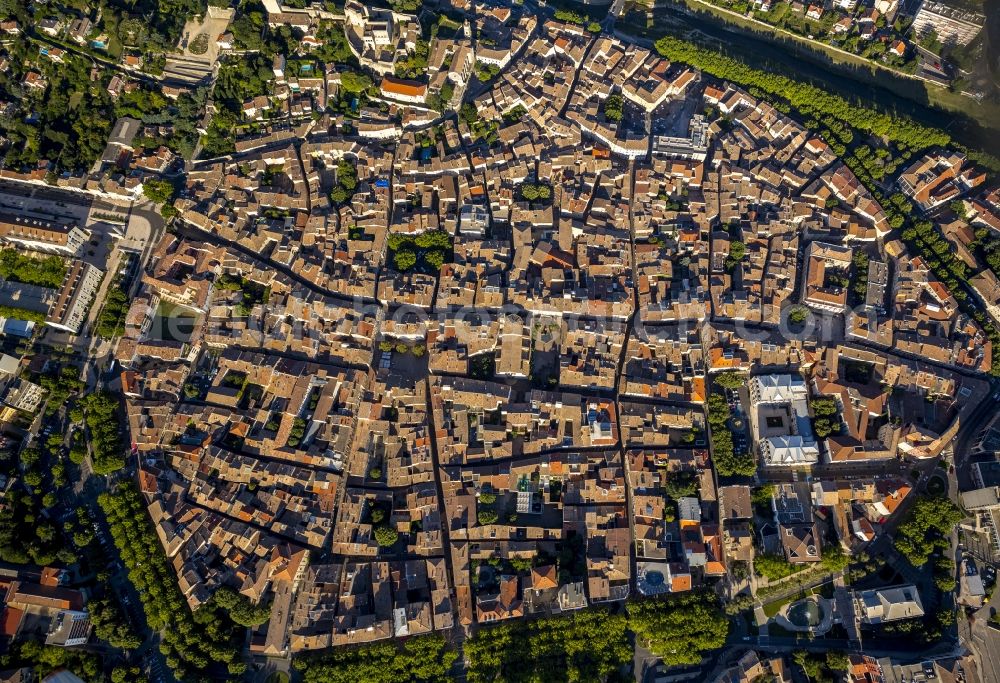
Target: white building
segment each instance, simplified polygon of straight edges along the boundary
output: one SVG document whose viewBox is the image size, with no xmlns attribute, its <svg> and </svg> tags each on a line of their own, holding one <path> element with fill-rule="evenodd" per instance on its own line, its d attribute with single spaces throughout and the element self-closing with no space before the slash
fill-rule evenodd
<svg viewBox="0 0 1000 683">
<path fill-rule="evenodd" d="M 972 529 L 978 532 L 987 534 L 996 552 L 1000 552 L 1000 502 L 1000 487 L 994 486 L 987 486 L 964 492 L 961 495 L 962 506 L 973 514 L 974 523 Z"/>
<path fill-rule="evenodd" d="M 690 159 L 701 161 L 705 160 L 707 153 L 709 138 L 709 123 L 705 117 L 700 114 L 693 116 L 689 124 L 689 137 L 655 136 L 653 142 L 653 153 L 673 158 Z"/>
<path fill-rule="evenodd" d="M 984 604 L 986 597 L 986 590 L 982 578 L 974 561 L 970 558 L 964 558 L 961 564 L 958 597 L 959 604 L 979 609 Z"/>
<path fill-rule="evenodd" d="M 88 241 L 90 232 L 72 224 L 65 224 L 21 216 L 0 216 L 0 241 L 31 250 L 73 256 Z"/>
<path fill-rule="evenodd" d="M 941 43 L 954 43 L 965 46 L 977 36 L 984 26 L 985 18 L 982 14 L 960 10 L 931 0 L 924 0 L 917 11 L 912 25 L 912 29 L 916 35 L 920 36 L 932 30 L 936 33 Z"/>
<path fill-rule="evenodd" d="M 387 75 L 381 80 L 380 91 L 382 96 L 388 99 L 414 104 L 424 104 L 427 96 L 427 85 L 419 82 L 402 79 Z"/>
<path fill-rule="evenodd" d="M 767 466 L 798 466 L 814 464 L 819 461 L 819 447 L 813 435 L 808 409 L 808 386 L 800 375 L 782 374 L 755 376 L 748 383 L 751 404 L 750 419 L 760 455 Z"/>
<path fill-rule="evenodd" d="M 46 391 L 41 386 L 19 377 L 10 387 L 3 399 L 4 404 L 16 410 L 22 411 L 32 415 L 36 413 L 40 407 Z"/>
<path fill-rule="evenodd" d="M 463 236 L 468 236 L 483 239 L 485 236 L 490 224 L 490 218 L 489 213 L 486 207 L 480 204 L 470 203 L 465 203 L 461 208 L 459 212 L 459 221 L 460 231 Z"/>
<path fill-rule="evenodd" d="M 358 59 L 362 66 L 381 75 L 387 75 L 393 73 L 395 60 L 401 52 L 408 52 L 414 50 L 419 36 L 419 23 L 415 16 L 393 12 L 392 10 L 372 7 L 355 0 L 348 0 L 344 6 L 344 26 L 349 48 Z"/>
<path fill-rule="evenodd" d="M 92 628 L 88 612 L 80 610 L 61 610 L 53 621 L 46 638 L 46 644 L 64 647 L 72 647 L 87 644 Z"/>
<path fill-rule="evenodd" d="M 49 311 L 46 323 L 51 326 L 78 335 L 86 319 L 87 314 L 101 284 L 104 274 L 100 269 L 82 261 L 75 261 L 69 269 L 55 301 Z"/>
<path fill-rule="evenodd" d="M 874 625 L 906 619 L 917 618 L 924 616 L 924 610 L 919 593 L 913 584 L 855 592 L 854 599 L 856 613 L 864 624 Z"/>
<path fill-rule="evenodd" d="M 748 387 L 750 394 L 751 402 L 755 404 L 782 404 L 794 401 L 808 401 L 808 388 L 804 379 L 800 375 L 784 374 L 778 375 L 762 375 L 753 377 L 748 383 Z"/>
<path fill-rule="evenodd" d="M 773 466 L 787 466 L 792 467 L 816 464 L 819 460 L 819 451 L 818 444 L 814 441 L 804 439 L 800 436 L 784 436 L 782 437 L 771 437 L 759 442 L 759 452 L 766 465 Z"/>
<path fill-rule="evenodd" d="M 874 9 L 891 21 L 895 18 L 895 14 L 899 6 L 899 0 L 875 0 Z"/>
</svg>

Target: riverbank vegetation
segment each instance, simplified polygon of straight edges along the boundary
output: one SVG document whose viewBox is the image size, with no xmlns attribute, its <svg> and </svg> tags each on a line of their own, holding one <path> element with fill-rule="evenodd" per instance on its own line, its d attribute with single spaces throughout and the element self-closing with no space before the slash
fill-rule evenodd
<svg viewBox="0 0 1000 683">
<path fill-rule="evenodd" d="M 923 256 L 934 274 L 955 297 L 963 311 L 977 322 L 994 345 L 1000 345 L 1000 333 L 977 303 L 968 286 L 969 269 L 955 254 L 937 226 L 929 220 L 916 218 L 920 215 L 913 203 L 899 192 L 888 196 L 883 189 L 883 181 L 927 149 L 951 145 L 952 139 L 946 131 L 924 125 L 906 116 L 864 105 L 785 75 L 752 67 L 739 60 L 673 36 L 663 36 L 656 41 L 656 48 L 661 56 L 699 68 L 705 73 L 746 88 L 752 95 L 765 99 L 781 112 L 793 115 L 825 140 L 882 207 L 889 227 L 900 232 L 900 237 L 914 253 Z M 969 152 L 969 157 L 995 171 L 999 161 L 985 154 Z M 1000 354 L 995 354 L 990 373 L 1000 377 Z M 859 133 L 868 134 L 863 140 Z"/>
<path fill-rule="evenodd" d="M 903 148 L 919 149 L 948 144 L 951 140 L 949 135 L 941 130 L 928 127 L 908 118 L 866 107 L 807 83 L 801 82 L 784 75 L 756 69 L 733 58 L 671 36 L 665 36 L 656 41 L 656 49 L 663 56 L 673 61 L 681 62 L 694 66 L 711 75 L 783 100 L 805 118 L 815 117 L 821 119 L 830 117 L 846 128 L 845 137 L 854 128 L 890 141 Z"/>
</svg>

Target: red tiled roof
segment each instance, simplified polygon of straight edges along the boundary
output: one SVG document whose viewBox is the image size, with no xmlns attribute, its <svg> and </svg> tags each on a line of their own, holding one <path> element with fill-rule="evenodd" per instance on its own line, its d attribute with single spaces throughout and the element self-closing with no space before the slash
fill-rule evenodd
<svg viewBox="0 0 1000 683">
<path fill-rule="evenodd" d="M 400 79 L 390 76 L 385 76 L 382 81 L 381 85 L 381 89 L 386 92 L 398 95 L 413 97 L 423 97 L 426 92 L 426 85 L 415 81 Z"/>
<path fill-rule="evenodd" d="M 2 617 L 2 630 L 0 630 L 0 635 L 10 637 L 14 637 L 17 633 L 24 613 L 23 610 L 7 606 L 4 610 Z"/>
</svg>

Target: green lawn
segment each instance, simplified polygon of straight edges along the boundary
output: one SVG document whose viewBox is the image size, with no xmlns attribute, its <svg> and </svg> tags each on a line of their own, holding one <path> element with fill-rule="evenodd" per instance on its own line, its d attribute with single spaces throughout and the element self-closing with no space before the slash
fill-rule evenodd
<svg viewBox="0 0 1000 683">
<path fill-rule="evenodd" d="M 783 607 L 795 601 L 805 597 L 805 594 L 797 594 L 790 597 L 765 604 L 762 608 L 765 615 L 769 618 L 774 618 Z"/>
<path fill-rule="evenodd" d="M 832 580 L 783 599 L 764 604 L 762 610 L 767 617 L 772 618 L 786 605 L 805 598 L 811 595 L 818 595 L 825 598 L 832 598 L 834 594 L 834 586 Z"/>
<path fill-rule="evenodd" d="M 176 341 L 187 342 L 190 338 L 198 318 L 190 309 L 162 300 L 156 312 L 153 328 L 160 338 L 169 341 Z"/>
</svg>

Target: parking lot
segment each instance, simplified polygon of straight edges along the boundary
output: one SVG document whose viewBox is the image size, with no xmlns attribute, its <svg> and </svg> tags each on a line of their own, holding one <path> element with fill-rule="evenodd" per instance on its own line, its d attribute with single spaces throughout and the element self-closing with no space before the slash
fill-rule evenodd
<svg viewBox="0 0 1000 683">
<path fill-rule="evenodd" d="M 127 212 L 127 208 L 110 202 L 72 191 L 9 181 L 0 181 L 0 212 L 21 214 L 45 220 L 56 220 L 83 225 L 100 220 L 100 216 L 125 218 Z"/>
<path fill-rule="evenodd" d="M 737 455 L 742 455 L 750 452 L 752 445 L 748 415 L 746 409 L 748 397 L 744 396 L 746 389 L 725 389 L 725 395 L 732 414 L 730 425 L 733 437 L 734 451 Z"/>
<path fill-rule="evenodd" d="M 115 242 L 125 231 L 125 224 L 103 220 L 115 217 L 124 220 L 128 213 L 127 209 L 73 193 L 28 185 L 3 182 L 0 186 L 0 213 L 62 223 L 76 224 L 91 230 L 91 238 L 81 251 L 80 256 L 83 260 L 105 271 Z"/>
<path fill-rule="evenodd" d="M 636 134 L 644 134 L 646 130 L 647 120 L 647 112 L 629 100 L 625 99 L 623 105 L 623 116 L 620 125 L 620 131 Z"/>
<path fill-rule="evenodd" d="M 683 100 L 669 100 L 651 113 L 651 130 L 652 136 L 687 137 L 689 133 L 689 126 L 691 118 L 701 110 L 701 98 L 688 97 Z"/>
<path fill-rule="evenodd" d="M 84 224 L 91 212 L 91 201 L 81 197 L 79 202 L 65 201 L 61 198 L 57 199 L 47 192 L 40 192 L 21 186 L 15 189 L 6 184 L 0 186 L 0 211 L 10 214 L 21 215 L 42 220 Z"/>
</svg>

